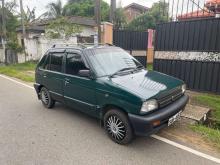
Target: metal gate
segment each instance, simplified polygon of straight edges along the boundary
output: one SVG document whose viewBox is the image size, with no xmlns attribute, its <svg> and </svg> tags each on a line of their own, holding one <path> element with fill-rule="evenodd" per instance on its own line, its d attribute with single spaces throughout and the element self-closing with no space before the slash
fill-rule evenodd
<svg viewBox="0 0 220 165">
<path fill-rule="evenodd" d="M 147 60 L 146 51 L 147 53 L 148 39 L 148 32 L 144 32 L 127 30 L 116 30 L 116 28 L 113 32 L 113 44 L 126 50 L 130 52 L 131 56 L 132 55 L 145 66 L 146 66 Z M 144 52 L 140 55 L 135 55 L 134 56 L 133 51 L 142 51 Z"/>
<path fill-rule="evenodd" d="M 155 50 L 154 61 L 154 70 L 179 78 L 185 81 L 189 89 L 199 91 L 211 92 L 220 94 L 220 31 L 220 18 L 216 18 L 215 10 L 217 9 L 215 4 L 212 9 L 209 3 L 190 0 L 182 0 L 180 1 L 170 1 L 169 13 L 166 15 L 171 18 L 171 19 L 165 23 L 159 23 L 156 28 Z"/>
<path fill-rule="evenodd" d="M 16 52 L 12 50 L 8 49 L 6 49 L 5 58 L 5 63 L 8 64 L 14 64 L 18 62 L 18 57 Z"/>
</svg>

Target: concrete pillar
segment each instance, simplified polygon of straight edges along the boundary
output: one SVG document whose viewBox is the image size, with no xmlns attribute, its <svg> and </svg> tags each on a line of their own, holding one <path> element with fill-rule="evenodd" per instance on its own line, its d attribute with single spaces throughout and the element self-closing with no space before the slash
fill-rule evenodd
<svg viewBox="0 0 220 165">
<path fill-rule="evenodd" d="M 148 29 L 148 41 L 147 56 L 147 63 L 153 63 L 154 51 L 153 41 L 154 39 L 154 34 L 155 30 L 151 29 Z"/>
<path fill-rule="evenodd" d="M 103 22 L 101 25 L 101 31 L 102 31 L 101 35 L 102 33 L 101 38 L 101 43 L 106 44 L 104 43 L 113 44 L 113 24 L 108 22 Z"/>
</svg>

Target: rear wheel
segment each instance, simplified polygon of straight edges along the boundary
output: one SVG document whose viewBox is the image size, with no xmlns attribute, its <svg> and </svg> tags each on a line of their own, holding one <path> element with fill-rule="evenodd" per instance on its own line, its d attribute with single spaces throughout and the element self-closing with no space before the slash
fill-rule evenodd
<svg viewBox="0 0 220 165">
<path fill-rule="evenodd" d="M 131 142 L 133 140 L 134 136 L 132 128 L 126 114 L 125 114 L 119 110 L 115 109 L 114 110 L 110 110 L 105 114 L 104 119 L 104 126 L 107 133 L 110 138 L 115 142 L 119 144 L 127 144 Z"/>
<path fill-rule="evenodd" d="M 48 88 L 42 87 L 40 92 L 40 96 L 42 103 L 45 107 L 49 109 L 54 107 L 55 103 L 55 100 L 52 99 L 50 94 L 48 90 L 46 89 Z"/>
</svg>

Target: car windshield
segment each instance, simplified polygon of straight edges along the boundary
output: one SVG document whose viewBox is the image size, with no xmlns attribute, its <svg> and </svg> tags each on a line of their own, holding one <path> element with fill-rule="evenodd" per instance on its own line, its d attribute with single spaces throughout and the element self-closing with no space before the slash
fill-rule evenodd
<svg viewBox="0 0 220 165">
<path fill-rule="evenodd" d="M 102 48 L 86 50 L 89 51 L 87 54 L 90 61 L 98 77 L 106 76 L 110 76 L 118 73 L 119 72 L 124 72 L 128 70 L 143 68 L 143 66 L 133 57 L 125 51 L 123 49 L 110 47 L 111 48 Z"/>
</svg>

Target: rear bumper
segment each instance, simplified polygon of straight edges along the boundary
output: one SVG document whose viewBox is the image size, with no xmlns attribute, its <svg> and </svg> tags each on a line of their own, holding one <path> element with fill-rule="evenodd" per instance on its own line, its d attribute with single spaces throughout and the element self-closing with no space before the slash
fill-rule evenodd
<svg viewBox="0 0 220 165">
<path fill-rule="evenodd" d="M 135 115 L 131 114 L 128 114 L 130 120 L 136 135 L 145 136 L 147 136 L 153 134 L 157 132 L 161 129 L 167 126 L 169 118 L 173 116 L 182 110 L 183 111 L 189 99 L 190 98 L 186 95 L 184 95 L 179 99 L 177 100 L 173 103 L 148 115 L 144 116 Z M 160 120 L 160 125 L 156 126 L 153 126 L 153 122 Z"/>
<path fill-rule="evenodd" d="M 40 91 L 40 87 L 41 85 L 37 83 L 34 83 L 34 87 L 38 97 L 39 100 L 40 98 L 40 94 L 39 96 Z"/>
</svg>

